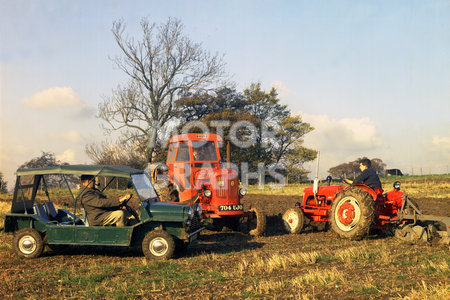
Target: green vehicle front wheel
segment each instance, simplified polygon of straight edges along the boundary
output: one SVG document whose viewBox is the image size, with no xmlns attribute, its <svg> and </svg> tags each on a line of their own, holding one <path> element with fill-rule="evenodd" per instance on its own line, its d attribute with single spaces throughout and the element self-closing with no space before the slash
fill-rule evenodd
<svg viewBox="0 0 450 300">
<path fill-rule="evenodd" d="M 17 255 L 26 258 L 35 258 L 39 257 L 42 253 L 44 249 L 44 243 L 42 237 L 40 233 L 34 229 L 30 228 L 26 228 L 15 232 L 13 240 L 13 249 Z"/>
<path fill-rule="evenodd" d="M 159 229 L 155 229 L 147 234 L 144 238 L 142 244 L 142 250 L 144 254 L 147 259 L 164 260 L 170 259 L 173 255 L 175 250 L 175 243 L 173 238 L 170 234 L 163 230 Z"/>
</svg>

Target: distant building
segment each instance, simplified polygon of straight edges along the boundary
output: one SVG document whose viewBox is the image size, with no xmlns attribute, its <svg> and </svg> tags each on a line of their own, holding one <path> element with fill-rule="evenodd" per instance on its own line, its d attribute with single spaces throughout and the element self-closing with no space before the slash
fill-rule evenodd
<svg viewBox="0 0 450 300">
<path fill-rule="evenodd" d="M 403 172 L 402 174 L 401 170 L 397 169 L 386 169 L 386 176 L 403 176 Z"/>
</svg>

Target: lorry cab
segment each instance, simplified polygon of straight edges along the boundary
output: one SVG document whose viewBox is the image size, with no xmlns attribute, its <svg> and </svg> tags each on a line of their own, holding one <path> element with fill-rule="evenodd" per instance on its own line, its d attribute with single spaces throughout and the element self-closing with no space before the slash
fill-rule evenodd
<svg viewBox="0 0 450 300">
<path fill-rule="evenodd" d="M 221 159 L 219 149 L 223 140 L 219 135 L 209 133 L 205 134 L 190 133 L 173 136 L 169 142 L 169 147 L 166 164 L 169 169 L 169 180 L 176 185 L 179 193 L 180 202 L 199 203 L 202 209 L 202 217 L 206 219 L 212 219 L 214 227 L 218 229 L 224 226 L 234 229 L 242 226 L 250 235 L 261 235 L 265 232 L 266 218 L 262 210 L 256 207 L 251 207 L 248 211 L 244 211 L 244 207 L 240 200 L 246 193 L 246 188 L 239 188 L 239 177 L 236 171 L 221 164 Z M 230 159 L 227 154 L 228 163 Z"/>
<path fill-rule="evenodd" d="M 196 181 L 200 174 L 205 172 L 212 173 L 216 170 L 220 170 L 220 160 L 219 143 L 223 142 L 222 138 L 215 134 L 198 134 L 190 133 L 176 136 L 170 139 L 168 154 L 166 163 L 169 168 L 169 175 L 177 186 L 179 190 L 181 201 L 189 200 L 197 195 L 197 189 L 201 188 Z"/>
<path fill-rule="evenodd" d="M 237 172 L 231 169 L 221 166 L 221 159 L 219 149 L 220 145 L 223 141 L 221 137 L 213 133 L 203 134 L 190 133 L 181 135 L 174 136 L 170 141 L 167 161 L 166 163 L 169 168 L 169 176 L 171 181 L 175 183 L 178 188 L 181 202 L 188 201 L 200 201 L 203 211 L 210 217 L 219 217 L 222 215 L 238 215 L 243 213 L 243 208 L 240 203 L 241 195 L 239 187 L 239 181 Z"/>
</svg>

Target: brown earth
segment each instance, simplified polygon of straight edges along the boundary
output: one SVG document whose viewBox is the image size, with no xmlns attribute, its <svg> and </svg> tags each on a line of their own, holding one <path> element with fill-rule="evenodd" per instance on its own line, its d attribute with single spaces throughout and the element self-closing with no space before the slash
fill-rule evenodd
<svg viewBox="0 0 450 300">
<path fill-rule="evenodd" d="M 443 290 L 448 292 L 450 258 L 447 246 L 429 244 L 406 244 L 391 237 L 371 236 L 362 241 L 349 241 L 340 239 L 331 231 L 322 231 L 310 226 L 301 234 L 289 235 L 284 233 L 280 217 L 285 210 L 303 199 L 299 196 L 250 195 L 245 198 L 244 207 L 260 206 L 267 215 L 267 234 L 262 237 L 251 237 L 238 232 L 225 231 L 219 232 L 205 230 L 197 243 L 189 248 L 186 253 L 177 255 L 172 261 L 159 264 L 147 263 L 140 253 L 125 248 L 87 247 L 82 248 L 72 247 L 61 253 L 45 252 L 42 257 L 32 260 L 20 259 L 13 254 L 11 248 L 4 246 L 12 241 L 12 236 L 0 233 L 0 266 L 0 298 L 53 298 L 57 299 L 100 298 L 142 298 L 147 299 L 180 298 L 213 299 L 259 297 L 275 299 L 298 298 L 304 297 L 322 299 L 334 298 L 353 299 L 404 297 L 426 286 L 426 293 L 432 293 L 431 286 L 444 286 Z M 287 257 L 294 253 L 308 253 L 319 252 L 319 259 L 310 263 L 300 263 L 290 262 L 271 271 L 252 264 L 260 260 L 269 266 L 276 257 Z M 415 199 L 424 213 L 450 216 L 450 199 L 423 198 Z M 320 273 L 335 269 L 344 276 L 338 280 L 319 277 L 309 283 L 307 275 L 313 272 Z M 344 259 L 337 255 L 348 249 L 355 251 L 360 248 L 367 249 L 367 255 L 359 254 L 354 258 Z M 294 284 L 292 280 L 299 276 L 304 276 L 301 286 Z"/>
</svg>

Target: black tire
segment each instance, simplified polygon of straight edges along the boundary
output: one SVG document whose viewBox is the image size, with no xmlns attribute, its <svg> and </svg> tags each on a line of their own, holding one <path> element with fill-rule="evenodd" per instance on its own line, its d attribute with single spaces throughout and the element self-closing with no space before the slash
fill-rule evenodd
<svg viewBox="0 0 450 300">
<path fill-rule="evenodd" d="M 266 230 L 266 216 L 262 211 L 261 209 L 257 208 L 252 208 L 249 210 L 253 213 L 253 217 L 248 219 L 248 224 L 249 234 L 253 236 L 260 236 L 264 234 Z"/>
<path fill-rule="evenodd" d="M 331 224 L 331 228 L 341 237 L 346 239 L 359 240 L 367 236 L 374 222 L 375 214 L 374 201 L 370 194 L 361 188 L 357 187 L 349 187 L 340 192 L 334 199 L 329 215 L 329 219 Z"/>
<path fill-rule="evenodd" d="M 163 230 L 159 229 L 156 229 L 146 234 L 142 242 L 142 249 L 143 253 L 147 259 L 161 260 L 165 260 L 169 259 L 173 256 L 175 249 L 175 243 L 173 238 L 170 234 Z"/>
<path fill-rule="evenodd" d="M 293 234 L 300 233 L 304 227 L 305 219 L 303 212 L 297 207 L 293 207 L 295 208 L 289 208 L 282 216 L 283 225 L 286 232 Z"/>
<path fill-rule="evenodd" d="M 13 240 L 13 249 L 15 253 L 19 256 L 30 259 L 39 257 L 42 253 L 44 249 L 44 243 L 42 237 L 40 233 L 34 229 L 30 228 L 26 228 L 15 232 Z"/>
</svg>

